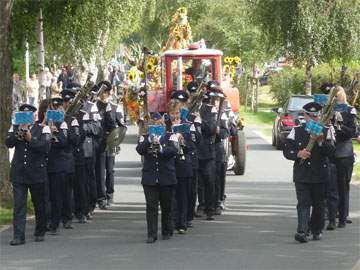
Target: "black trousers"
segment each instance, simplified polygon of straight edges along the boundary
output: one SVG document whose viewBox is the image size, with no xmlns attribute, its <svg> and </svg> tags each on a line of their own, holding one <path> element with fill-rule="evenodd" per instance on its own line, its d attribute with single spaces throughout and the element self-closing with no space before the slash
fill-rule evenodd
<svg viewBox="0 0 360 270">
<path fill-rule="evenodd" d="M 85 215 L 89 212 L 88 188 L 88 185 L 86 177 L 85 166 L 84 164 L 80 165 L 76 165 L 75 171 L 74 188 L 74 212 L 77 217 Z"/>
<path fill-rule="evenodd" d="M 66 186 L 66 173 L 64 172 L 62 173 L 50 173 L 48 174 L 49 180 L 50 200 L 51 204 L 51 229 L 57 229 L 62 218 L 63 209 L 64 201 L 65 196 L 64 195 L 68 190 Z"/>
<path fill-rule="evenodd" d="M 95 174 L 95 158 L 85 158 L 85 178 L 87 182 L 87 189 L 88 199 L 89 211 L 93 211 L 95 209 L 98 196 L 97 195 L 96 175 Z"/>
<path fill-rule="evenodd" d="M 172 218 L 172 214 L 171 212 L 174 189 L 174 185 L 168 186 L 149 186 L 143 185 L 144 192 L 146 201 L 146 209 L 147 231 L 148 237 L 153 237 L 157 238 L 158 224 L 158 207 L 160 202 L 161 214 L 161 227 L 162 235 L 173 235 Z"/>
<path fill-rule="evenodd" d="M 114 171 L 115 159 L 115 155 L 107 155 L 106 158 L 106 197 L 107 199 L 111 199 L 113 198 L 114 188 Z"/>
<path fill-rule="evenodd" d="M 202 185 L 203 183 L 204 197 L 205 207 L 205 211 L 207 215 L 213 215 L 215 210 L 216 201 L 215 194 L 215 175 L 216 171 L 215 164 L 215 160 L 211 159 L 212 160 L 199 160 L 199 175 L 198 173 L 199 181 L 199 186 L 201 181 Z"/>
<path fill-rule="evenodd" d="M 106 159 L 106 152 L 98 151 L 96 153 L 96 158 L 95 173 L 96 177 L 97 197 L 97 201 L 103 201 L 106 199 L 105 182 Z"/>
<path fill-rule="evenodd" d="M 349 199 L 350 183 L 352 175 L 354 161 L 354 157 L 352 156 L 350 157 L 340 158 L 336 158 L 335 161 L 337 172 L 337 181 L 338 185 L 339 203 L 338 208 L 339 214 L 339 221 L 341 222 L 345 222 L 349 214 Z"/>
<path fill-rule="evenodd" d="M 215 188 L 216 206 L 219 206 L 222 200 L 223 201 L 224 199 L 225 179 L 226 177 L 226 163 L 221 161 L 217 161 L 216 164 L 216 175 Z"/>
<path fill-rule="evenodd" d="M 66 174 L 65 177 L 63 192 L 63 197 L 62 216 L 62 222 L 65 224 L 67 222 L 72 220 L 73 206 L 73 183 L 75 176 L 74 174 Z"/>
<path fill-rule="evenodd" d="M 321 232 L 324 226 L 324 209 L 325 187 L 325 183 L 315 183 L 317 184 L 309 183 L 295 183 L 296 193 L 297 198 L 298 202 L 297 207 L 298 221 L 298 225 L 297 232 L 302 233 L 307 233 L 310 223 L 310 229 L 313 234 L 317 234 Z M 311 219 L 310 214 L 311 208 L 312 206 Z"/>
<path fill-rule="evenodd" d="M 178 182 L 175 189 L 175 202 L 173 206 L 173 213 L 175 228 L 178 230 L 182 229 L 186 230 L 187 228 L 187 222 L 188 200 L 188 187 L 190 179 L 188 178 L 177 178 Z"/>
<path fill-rule="evenodd" d="M 336 215 L 338 210 L 338 195 L 337 178 L 337 174 L 336 165 L 330 162 L 329 167 L 329 175 L 328 180 L 326 183 L 326 192 L 325 205 L 329 222 L 335 223 L 336 219 Z"/>
<path fill-rule="evenodd" d="M 46 223 L 45 196 L 45 183 L 28 184 L 16 183 L 12 183 L 13 187 L 14 205 L 13 220 L 14 234 L 14 238 L 25 240 L 26 213 L 27 211 L 27 200 L 28 190 L 30 190 L 31 198 L 34 206 L 35 214 L 35 219 L 36 223 L 34 235 L 37 236 L 41 236 L 45 235 L 46 229 Z"/>
<path fill-rule="evenodd" d="M 195 213 L 195 209 L 197 197 L 197 191 L 198 173 L 198 169 L 196 168 L 194 169 L 193 170 L 193 175 L 190 179 L 189 177 L 188 186 L 188 200 L 187 217 L 187 221 L 191 221 L 194 219 Z"/>
</svg>

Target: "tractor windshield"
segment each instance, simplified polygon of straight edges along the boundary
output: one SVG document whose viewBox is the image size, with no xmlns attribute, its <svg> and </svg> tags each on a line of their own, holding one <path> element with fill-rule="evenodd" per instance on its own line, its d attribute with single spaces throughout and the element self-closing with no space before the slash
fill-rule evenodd
<svg viewBox="0 0 360 270">
<path fill-rule="evenodd" d="M 175 59 L 171 61 L 171 74 L 172 90 L 179 90 L 186 89 L 186 86 L 192 81 L 201 81 L 203 78 L 206 71 L 209 75 L 209 79 L 213 79 L 214 70 L 215 66 L 215 59 L 193 59 L 178 57 L 180 58 Z"/>
</svg>

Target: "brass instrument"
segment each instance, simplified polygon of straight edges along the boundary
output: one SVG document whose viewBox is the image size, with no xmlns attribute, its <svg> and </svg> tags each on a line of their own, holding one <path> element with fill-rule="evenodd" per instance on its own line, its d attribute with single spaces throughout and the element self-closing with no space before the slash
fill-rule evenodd
<svg viewBox="0 0 360 270">
<path fill-rule="evenodd" d="M 185 146 L 185 141 L 183 136 L 179 136 L 179 143 L 178 152 L 180 159 L 181 160 L 185 160 L 184 148 L 186 145 Z"/>
<path fill-rule="evenodd" d="M 91 91 L 93 84 L 91 80 L 93 74 L 89 71 L 86 82 L 82 88 L 78 91 L 72 103 L 70 104 L 65 113 L 65 122 L 69 123 L 71 122 L 73 117 L 78 113 L 83 105 L 91 96 Z"/>
<path fill-rule="evenodd" d="M 319 121 L 320 125 L 325 126 L 331 119 L 333 115 L 334 111 L 334 106 L 336 105 L 338 89 L 336 87 L 332 87 L 330 91 L 329 97 L 326 105 L 324 106 L 323 111 L 321 117 Z M 310 135 L 310 139 L 305 149 L 309 152 L 312 150 L 316 142 L 316 138 Z M 300 164 L 302 164 L 306 161 L 303 158 L 301 161 L 300 159 Z"/>
<path fill-rule="evenodd" d="M 190 122 L 193 122 L 195 117 L 194 113 L 198 112 L 202 104 L 202 101 L 207 91 L 206 87 L 207 79 L 208 72 L 205 72 L 200 84 L 196 92 L 198 92 L 198 94 L 193 98 L 189 107 L 189 110 L 187 118 Z"/>
<path fill-rule="evenodd" d="M 31 131 L 27 128 L 19 128 L 15 134 L 15 135 L 18 139 L 19 140 L 24 141 L 25 139 L 25 137 L 28 131 L 29 132 Z"/>
<path fill-rule="evenodd" d="M 151 141 L 150 146 L 148 149 L 148 151 L 154 158 L 158 158 L 158 155 L 160 151 L 160 137 L 156 135 L 151 135 L 150 138 Z"/>
</svg>

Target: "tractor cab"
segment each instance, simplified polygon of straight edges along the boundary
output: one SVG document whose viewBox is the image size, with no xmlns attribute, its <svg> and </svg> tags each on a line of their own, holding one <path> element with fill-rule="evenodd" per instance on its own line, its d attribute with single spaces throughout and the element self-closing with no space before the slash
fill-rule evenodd
<svg viewBox="0 0 360 270">
<path fill-rule="evenodd" d="M 168 102 L 173 91 L 186 90 L 187 85 L 192 81 L 197 81 L 199 82 L 205 78 L 201 78 L 207 71 L 208 77 L 205 79 L 219 81 L 221 86 L 231 105 L 233 112 L 238 112 L 240 103 L 238 90 L 235 88 L 231 88 L 227 82 L 223 81 L 222 74 L 222 51 L 214 49 L 194 48 L 187 49 L 167 50 L 161 56 L 161 88 L 149 90 L 148 93 L 148 107 L 149 111 L 153 111 L 164 112 L 166 103 Z"/>
</svg>

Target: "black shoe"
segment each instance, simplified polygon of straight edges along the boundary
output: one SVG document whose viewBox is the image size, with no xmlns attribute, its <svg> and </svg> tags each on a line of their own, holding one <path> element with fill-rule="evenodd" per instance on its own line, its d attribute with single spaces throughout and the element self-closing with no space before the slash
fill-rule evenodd
<svg viewBox="0 0 360 270">
<path fill-rule="evenodd" d="M 73 227 L 70 221 L 67 222 L 63 224 L 64 229 L 73 229 Z"/>
<path fill-rule="evenodd" d="M 190 222 L 187 222 L 187 228 L 193 228 L 193 226 L 192 222 L 188 221 Z"/>
<path fill-rule="evenodd" d="M 157 239 L 158 238 L 152 237 L 148 237 L 148 240 L 147 238 L 146 243 L 150 244 L 155 242 Z"/>
<path fill-rule="evenodd" d="M 86 217 L 83 215 L 78 218 L 78 222 L 81 224 L 83 224 L 87 223 Z"/>
<path fill-rule="evenodd" d="M 180 234 L 185 234 L 187 232 L 183 229 L 179 229 L 178 232 Z"/>
<path fill-rule="evenodd" d="M 89 212 L 86 216 L 85 214 L 85 218 L 88 220 L 92 220 L 92 216 Z"/>
<path fill-rule="evenodd" d="M 352 224 L 352 220 L 348 219 L 347 218 L 345 222 L 348 224 Z"/>
<path fill-rule="evenodd" d="M 222 213 L 222 211 L 220 207 L 217 207 L 214 214 L 217 215 L 221 215 Z"/>
<path fill-rule="evenodd" d="M 50 235 L 58 235 L 59 234 L 59 230 L 57 227 L 56 229 L 52 228 L 51 228 L 49 232 Z"/>
<path fill-rule="evenodd" d="M 104 210 L 108 209 L 107 208 L 107 206 L 105 202 L 103 201 L 99 201 L 98 205 L 99 207 L 99 209 Z"/>
<path fill-rule="evenodd" d="M 346 226 L 346 222 L 339 222 L 338 224 L 338 228 L 345 228 Z"/>
<path fill-rule="evenodd" d="M 36 242 L 40 242 L 44 241 L 44 236 L 43 235 L 41 236 L 35 236 L 34 241 Z"/>
<path fill-rule="evenodd" d="M 213 216 L 211 215 L 207 215 L 206 220 L 210 221 L 214 220 Z"/>
<path fill-rule="evenodd" d="M 172 237 L 169 235 L 163 235 L 162 238 L 162 240 L 168 240 Z"/>
<path fill-rule="evenodd" d="M 334 230 L 336 229 L 336 226 L 335 222 L 329 222 L 328 227 L 327 225 L 326 230 L 331 230 L 329 231 Z"/>
<path fill-rule="evenodd" d="M 304 243 L 308 242 L 308 239 L 305 233 L 296 233 L 294 237 L 296 241 L 301 242 L 299 243 Z"/>
<path fill-rule="evenodd" d="M 106 204 L 107 206 L 111 206 L 113 203 L 113 198 L 109 198 L 108 200 L 107 198 Z"/>
<path fill-rule="evenodd" d="M 316 241 L 319 240 L 323 239 L 322 238 L 322 233 L 316 233 L 318 234 L 313 234 L 313 238 L 312 239 Z"/>
<path fill-rule="evenodd" d="M 15 239 L 11 240 L 9 244 L 13 246 L 21 245 L 25 244 L 25 240 L 24 239 L 14 238 Z"/>
</svg>

